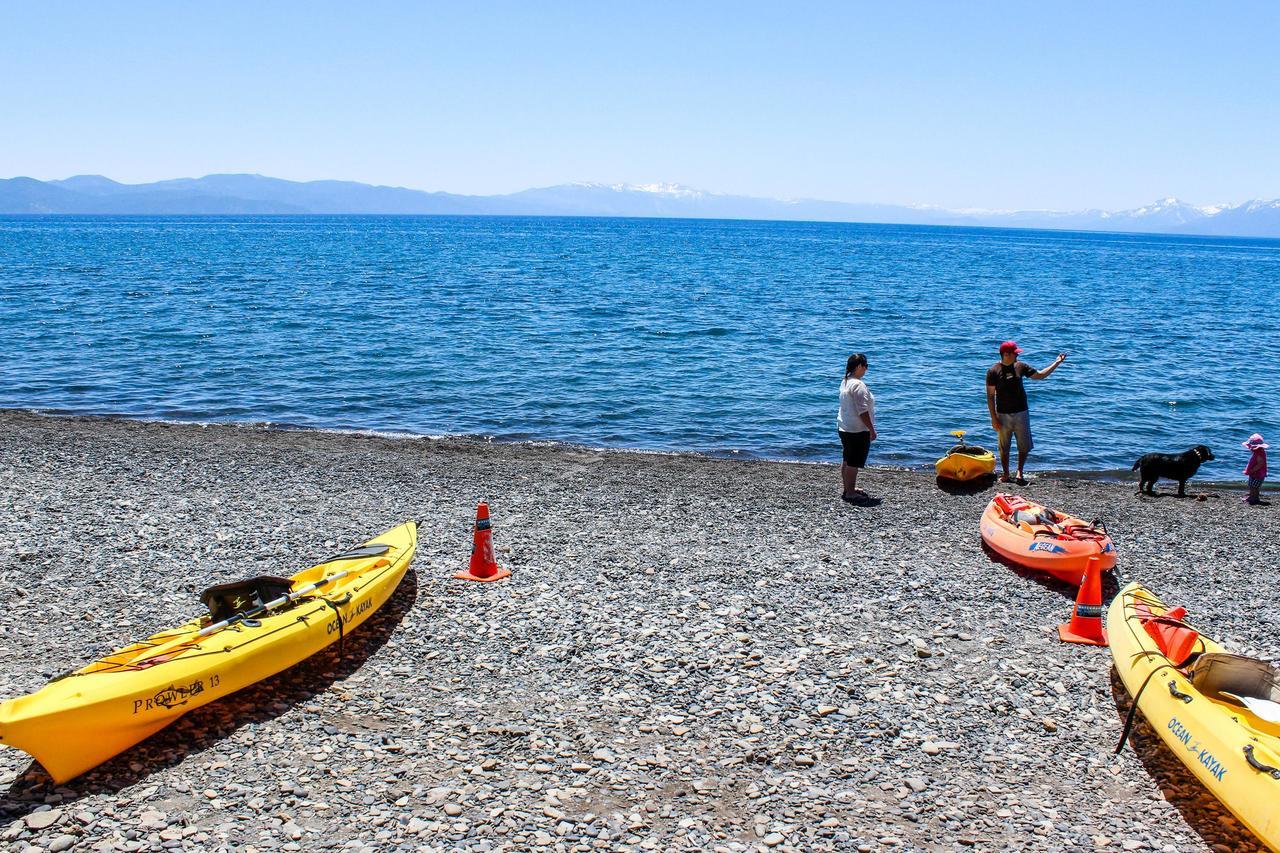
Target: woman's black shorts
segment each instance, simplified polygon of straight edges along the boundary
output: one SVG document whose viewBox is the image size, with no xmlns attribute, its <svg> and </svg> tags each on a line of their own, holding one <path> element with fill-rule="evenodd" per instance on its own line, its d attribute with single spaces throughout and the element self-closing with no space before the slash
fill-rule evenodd
<svg viewBox="0 0 1280 853">
<path fill-rule="evenodd" d="M 865 431 L 853 433 L 840 430 L 839 433 L 843 450 L 843 462 L 847 465 L 860 468 L 865 467 L 870 445 L 870 431 Z"/>
</svg>

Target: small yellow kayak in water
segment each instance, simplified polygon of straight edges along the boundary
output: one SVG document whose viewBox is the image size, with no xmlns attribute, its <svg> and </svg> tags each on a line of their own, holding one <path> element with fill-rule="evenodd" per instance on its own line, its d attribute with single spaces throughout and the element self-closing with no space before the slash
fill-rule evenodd
<svg viewBox="0 0 1280 853">
<path fill-rule="evenodd" d="M 945 456 L 936 461 L 935 469 L 938 477 L 964 482 L 994 473 L 995 467 L 995 457 L 992 452 L 976 445 L 968 445 L 963 442 L 964 430 L 956 430 L 951 433 L 961 441 L 949 450 Z"/>
<path fill-rule="evenodd" d="M 1186 623 L 1186 609 L 1170 608 L 1138 583 L 1128 584 L 1109 606 L 1107 625 L 1114 665 L 1135 704 L 1171 751 L 1215 797 L 1272 850 L 1280 851 L 1280 681 L 1280 671 L 1268 662 L 1226 653 L 1224 648 Z"/>
<path fill-rule="evenodd" d="M 77 671 L 61 676 L 32 694 L 0 702 L 0 744 L 23 750 L 38 760 L 57 784 L 74 778 L 150 736 L 188 712 L 269 677 L 334 644 L 373 615 L 397 588 L 413 557 L 417 543 L 416 522 L 409 521 L 360 546 L 287 578 L 263 578 L 211 588 L 202 596 L 212 613 L 118 650 Z M 271 600 L 254 598 L 267 589 Z"/>
</svg>

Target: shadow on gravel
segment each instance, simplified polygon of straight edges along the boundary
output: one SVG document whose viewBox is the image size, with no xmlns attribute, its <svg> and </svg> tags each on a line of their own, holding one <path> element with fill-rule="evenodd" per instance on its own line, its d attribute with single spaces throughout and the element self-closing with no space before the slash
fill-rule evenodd
<svg viewBox="0 0 1280 853">
<path fill-rule="evenodd" d="M 841 496 L 840 501 L 842 506 L 863 507 L 878 507 L 884 503 L 884 499 L 878 496 L 867 494 L 862 495 L 847 499 Z"/>
<path fill-rule="evenodd" d="M 1266 853 L 1267 848 L 1217 800 L 1171 752 L 1139 712 L 1124 752 L 1132 752 L 1158 787 L 1164 799 L 1178 811 L 1190 829 L 1199 835 L 1208 847 L 1240 853 Z M 1132 706 L 1132 700 L 1113 665 L 1109 670 L 1112 694 L 1121 728 Z M 1114 749 L 1115 743 L 1103 745 L 1109 751 Z"/>
<path fill-rule="evenodd" d="M 940 490 L 951 495 L 975 495 L 993 487 L 997 481 L 996 475 L 990 474 L 968 481 L 963 482 L 941 477 L 935 479 Z"/>
<path fill-rule="evenodd" d="M 278 674 L 181 717 L 170 726 L 78 778 L 58 787 L 35 760 L 0 797 L 0 820 L 11 821 L 24 816 L 46 802 L 64 806 L 90 794 L 111 794 L 138 783 L 156 771 L 176 765 L 232 734 L 243 725 L 270 721 L 357 672 L 389 639 L 394 630 L 414 604 L 417 596 L 417 573 L 411 566 L 394 594 L 378 612 L 345 639 L 342 656 L 337 657 L 337 644 Z"/>
<path fill-rule="evenodd" d="M 1017 564 L 990 548 L 984 540 L 981 544 L 982 549 L 992 562 L 999 564 L 1021 577 L 1034 582 L 1049 591 L 1057 593 L 1075 603 L 1080 587 L 1059 580 L 1049 575 L 1026 568 Z M 1104 609 L 1120 590 L 1120 583 L 1114 572 L 1107 572 L 1102 575 L 1102 600 Z"/>
<path fill-rule="evenodd" d="M 1184 495 L 1178 495 L 1176 490 L 1170 491 L 1164 491 L 1158 490 L 1152 493 L 1144 492 L 1136 492 L 1135 496 L 1141 499 L 1173 498 L 1179 500 L 1187 500 L 1203 502 L 1212 499 L 1217 499 L 1223 496 L 1216 492 L 1188 492 Z"/>
</svg>

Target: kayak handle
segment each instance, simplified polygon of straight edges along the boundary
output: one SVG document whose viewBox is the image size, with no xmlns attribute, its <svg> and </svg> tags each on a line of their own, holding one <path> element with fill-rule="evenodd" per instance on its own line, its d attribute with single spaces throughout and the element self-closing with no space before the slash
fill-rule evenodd
<svg viewBox="0 0 1280 853">
<path fill-rule="evenodd" d="M 1172 696 L 1186 703 L 1190 703 L 1193 699 L 1191 695 L 1181 692 L 1177 688 L 1176 682 L 1171 680 L 1168 684 L 1169 690 Z"/>
<path fill-rule="evenodd" d="M 1248 744 L 1243 747 L 1243 751 L 1248 762 L 1254 769 L 1272 776 L 1273 778 L 1280 779 L 1280 768 L 1273 767 L 1262 763 L 1254 757 L 1254 748 L 1252 744 Z"/>
</svg>

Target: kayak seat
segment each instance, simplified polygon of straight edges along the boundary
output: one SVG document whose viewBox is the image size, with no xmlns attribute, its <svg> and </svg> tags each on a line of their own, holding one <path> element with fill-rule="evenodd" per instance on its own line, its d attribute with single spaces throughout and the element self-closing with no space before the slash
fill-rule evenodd
<svg viewBox="0 0 1280 853">
<path fill-rule="evenodd" d="M 1211 696 L 1229 694 L 1238 697 L 1255 699 L 1280 708 L 1280 671 L 1273 662 L 1229 653 L 1205 653 L 1196 660 L 1190 670 L 1193 685 L 1202 693 Z"/>
<path fill-rule="evenodd" d="M 1014 521 L 1035 525 L 1052 525 L 1057 523 L 1057 515 L 1050 510 L 1044 508 L 1041 512 L 1035 513 L 1024 510 L 1016 510 L 1013 515 Z"/>
<path fill-rule="evenodd" d="M 204 590 L 200 595 L 201 602 L 208 608 L 211 621 L 218 622 L 236 615 L 253 610 L 292 591 L 292 583 L 291 579 L 275 576 L 259 576 L 253 578 L 216 585 Z"/>
<path fill-rule="evenodd" d="M 1046 508 L 1037 513 L 1019 509 L 1014 511 L 1011 521 L 1015 526 L 1035 536 L 1045 536 L 1056 537 L 1059 533 L 1056 523 L 1056 517 L 1054 513 Z"/>
<path fill-rule="evenodd" d="M 1203 694 L 1210 698 L 1225 699 L 1242 706 L 1248 713 L 1247 722 L 1255 729 L 1271 735 L 1280 735 L 1280 670 L 1271 662 L 1239 655 L 1224 653 L 1207 653 L 1199 657 L 1191 668 L 1192 684 Z"/>
<path fill-rule="evenodd" d="M 983 456 L 988 452 L 985 448 L 974 445 L 965 445 L 957 445 L 948 450 L 947 454 L 948 456 L 957 454 L 975 457 Z"/>
</svg>

